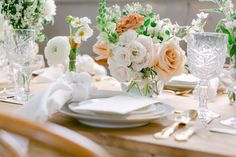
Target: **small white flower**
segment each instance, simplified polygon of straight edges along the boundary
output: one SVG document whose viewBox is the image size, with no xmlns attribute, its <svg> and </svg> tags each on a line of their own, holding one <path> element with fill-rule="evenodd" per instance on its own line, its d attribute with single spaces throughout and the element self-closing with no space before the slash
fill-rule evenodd
<svg viewBox="0 0 236 157">
<path fill-rule="evenodd" d="M 197 14 L 197 17 L 201 19 L 206 19 L 208 17 L 208 13 L 200 12 L 201 13 Z"/>
<path fill-rule="evenodd" d="M 87 17 L 83 17 L 83 18 L 76 17 L 71 23 L 72 27 L 77 28 L 81 26 L 88 26 L 86 25 L 91 24 L 91 20 Z"/>
<path fill-rule="evenodd" d="M 80 44 L 82 40 L 83 41 L 87 41 L 87 39 L 91 37 L 93 34 L 93 30 L 88 26 L 84 26 L 86 27 L 82 27 L 79 29 L 78 30 L 75 34 L 74 41 L 75 39 L 75 42 Z"/>
<path fill-rule="evenodd" d="M 231 29 L 236 28 L 236 20 L 232 20 L 234 21 L 229 21 L 225 23 L 225 27 L 228 29 Z"/>
<path fill-rule="evenodd" d="M 67 37 L 59 36 L 57 36 L 48 41 L 47 46 L 45 48 L 45 52 L 44 50 L 45 56 L 47 60 L 48 65 L 51 66 L 59 64 L 65 64 L 67 61 L 69 56 L 70 50 L 70 45 L 69 41 Z"/>
<path fill-rule="evenodd" d="M 43 12 L 44 16 L 45 14 L 45 19 L 48 19 L 46 20 L 51 21 L 54 15 L 56 15 L 56 8 L 55 1 L 53 0 L 46 0 L 44 5 Z"/>
</svg>

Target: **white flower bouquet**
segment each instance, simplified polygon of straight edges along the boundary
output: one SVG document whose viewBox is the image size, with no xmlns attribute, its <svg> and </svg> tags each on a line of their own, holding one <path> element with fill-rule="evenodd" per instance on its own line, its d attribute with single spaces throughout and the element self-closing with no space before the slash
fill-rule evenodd
<svg viewBox="0 0 236 157">
<path fill-rule="evenodd" d="M 43 28 L 44 30 L 44 25 L 46 25 L 52 22 L 53 24 L 53 16 L 56 15 L 56 6 L 54 0 L 4 0 L 0 3 L 1 7 L 1 12 L 4 16 L 8 23 L 8 25 L 14 29 L 31 29 L 35 30 L 37 34 L 37 40 L 42 41 L 46 40 L 46 36 L 42 33 Z"/>
<path fill-rule="evenodd" d="M 173 25 L 169 18 L 160 19 L 159 15 L 155 13 L 150 5 L 142 6 L 140 3 L 126 4 L 122 10 L 117 4 L 111 7 L 106 7 L 106 0 L 100 0 L 99 9 L 99 14 L 97 17 L 97 23 L 100 33 L 94 46 L 92 47 L 94 52 L 99 55 L 96 59 L 107 59 L 108 66 L 111 75 L 121 82 L 130 82 L 128 89 L 128 91 L 135 87 L 136 87 L 141 95 L 160 94 L 156 89 L 162 89 L 158 87 L 158 82 L 167 81 L 174 76 L 181 74 L 184 70 L 185 60 L 186 60 L 185 53 L 179 45 L 179 41 L 184 39 L 189 32 L 202 31 L 207 17 L 207 14 L 202 13 L 198 14 L 198 19 L 193 19 L 191 26 L 180 26 L 176 23 Z"/>
</svg>

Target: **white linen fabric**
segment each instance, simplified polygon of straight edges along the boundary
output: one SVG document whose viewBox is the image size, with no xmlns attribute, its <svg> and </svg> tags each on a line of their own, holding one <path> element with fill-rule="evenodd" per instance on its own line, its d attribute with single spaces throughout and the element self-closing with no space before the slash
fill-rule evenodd
<svg viewBox="0 0 236 157">
<path fill-rule="evenodd" d="M 19 115 L 32 120 L 42 121 L 46 121 L 50 115 L 51 115 L 56 112 L 66 103 L 70 101 L 79 101 L 87 99 L 92 88 L 91 83 L 92 80 L 90 75 L 87 73 L 75 73 L 69 72 L 71 73 L 67 73 L 60 78 L 55 82 L 49 85 L 49 87 L 45 90 L 34 96 L 25 104 L 22 107 L 17 113 Z"/>
<path fill-rule="evenodd" d="M 77 102 L 88 99 L 89 98 L 99 98 L 112 96 L 122 94 L 122 92 L 116 91 L 97 90 L 95 87 L 92 87 L 92 79 L 90 75 L 88 73 L 84 72 L 78 73 L 73 72 L 70 72 L 66 73 L 56 81 L 50 84 L 47 89 L 44 90 L 34 96 L 25 104 L 22 107 L 17 113 L 19 115 L 28 119 L 40 121 L 44 122 L 45 121 L 54 113 L 58 111 L 65 104 L 71 102 Z"/>
</svg>

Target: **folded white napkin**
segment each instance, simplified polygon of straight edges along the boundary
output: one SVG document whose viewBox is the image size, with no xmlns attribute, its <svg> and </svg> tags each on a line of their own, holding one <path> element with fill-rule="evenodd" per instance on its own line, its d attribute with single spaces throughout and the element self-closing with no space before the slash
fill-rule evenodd
<svg viewBox="0 0 236 157">
<path fill-rule="evenodd" d="M 41 73 L 39 73 L 39 75 L 33 79 L 32 80 L 31 82 L 34 83 L 46 83 L 55 81 L 64 74 L 65 70 L 65 66 L 63 65 L 58 65 L 56 66 L 52 66 L 48 68 L 42 69 Z"/>
<path fill-rule="evenodd" d="M 74 104 L 69 106 L 69 107 L 72 111 L 80 113 L 86 111 L 91 111 L 96 113 L 100 113 L 119 114 L 126 114 L 148 106 L 159 101 L 156 100 L 151 98 L 145 97 L 136 96 L 126 95 L 118 95 L 120 96 L 116 96 L 108 98 L 98 99 L 98 101 L 96 101 L 88 103 L 84 103 L 82 102 L 75 105 Z"/>
<path fill-rule="evenodd" d="M 181 75 L 173 77 L 168 83 L 168 85 L 196 85 L 198 83 L 199 79 L 195 77 L 191 74 L 181 74 Z"/>
</svg>

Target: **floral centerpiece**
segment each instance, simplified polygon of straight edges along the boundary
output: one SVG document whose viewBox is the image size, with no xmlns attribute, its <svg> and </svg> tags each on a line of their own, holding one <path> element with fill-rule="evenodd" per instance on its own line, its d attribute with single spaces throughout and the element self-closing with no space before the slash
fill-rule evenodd
<svg viewBox="0 0 236 157">
<path fill-rule="evenodd" d="M 199 1 L 206 2 L 211 2 L 215 3 L 218 7 L 217 8 L 205 9 L 204 10 L 208 12 L 215 13 L 223 14 L 224 16 L 223 18 L 219 20 L 216 26 L 216 32 L 224 33 L 228 35 L 228 56 L 230 59 L 230 65 L 231 63 L 230 69 L 233 70 L 235 69 L 236 71 L 236 10 L 234 10 L 234 6 L 231 0 L 201 0 Z M 230 90 L 228 92 L 229 99 L 231 103 L 232 104 L 236 104 L 236 93 Z M 236 81 L 236 80 L 235 76 L 230 76 L 231 74 L 227 75 L 233 80 Z M 233 72 L 233 75 L 235 75 L 235 72 L 231 71 Z M 228 87 L 231 88 L 236 88 L 234 87 Z M 236 86 L 235 84 L 231 86 Z"/>
<path fill-rule="evenodd" d="M 184 70 L 186 57 L 185 58 L 185 53 L 179 45 L 179 41 L 184 39 L 189 32 L 202 31 L 207 15 L 203 13 L 198 14 L 198 19 L 193 19 L 191 26 L 180 26 L 176 23 L 174 24 L 167 18 L 161 19 L 159 15 L 155 13 L 150 5 L 142 6 L 140 3 L 126 4 L 122 10 L 117 4 L 111 7 L 106 7 L 106 0 L 100 0 L 99 9 L 99 14 L 97 17 L 97 25 L 100 32 L 99 36 L 97 37 L 97 41 L 93 47 L 94 52 L 99 55 L 96 59 L 107 59 L 108 65 L 111 75 L 121 82 L 129 82 L 128 91 L 135 87 L 136 87 L 141 95 L 150 96 L 154 93 L 158 95 L 160 87 L 160 82 L 167 81 L 174 76 L 181 74 Z"/>
<path fill-rule="evenodd" d="M 42 33 L 43 28 L 44 30 L 44 25 L 46 25 L 52 22 L 53 22 L 53 16 L 56 15 L 56 6 L 54 0 L 3 0 L 1 4 L 1 12 L 4 16 L 7 21 L 9 26 L 10 26 L 14 29 L 31 29 L 35 30 L 37 35 L 37 40 L 42 41 L 46 40 L 46 36 Z"/>
</svg>

